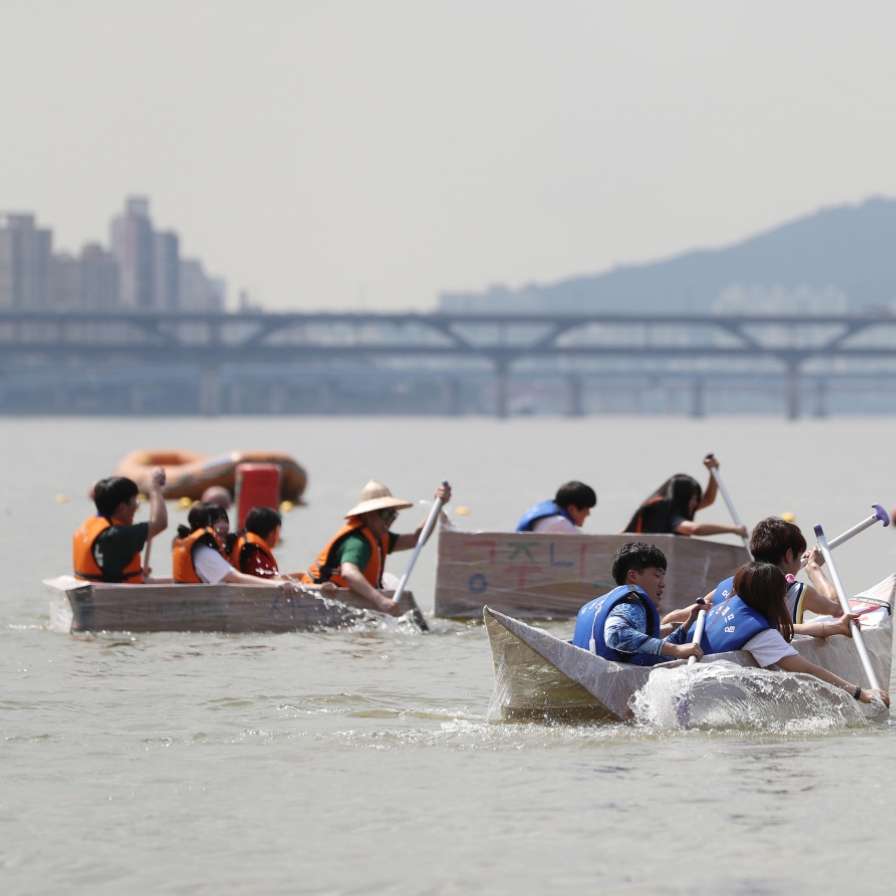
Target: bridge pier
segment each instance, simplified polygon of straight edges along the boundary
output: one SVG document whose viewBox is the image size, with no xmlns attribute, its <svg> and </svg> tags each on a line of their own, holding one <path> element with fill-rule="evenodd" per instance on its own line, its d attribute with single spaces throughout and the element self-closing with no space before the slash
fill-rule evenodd
<svg viewBox="0 0 896 896">
<path fill-rule="evenodd" d="M 568 405 L 568 416 L 575 417 L 580 417 L 584 416 L 583 390 L 583 379 L 581 375 L 573 374 L 568 377 L 569 402 Z"/>
<path fill-rule="evenodd" d="M 507 360 L 498 358 L 495 362 L 496 370 L 496 377 L 495 386 L 496 392 L 495 413 L 498 418 L 506 418 L 508 415 L 508 395 L 509 379 L 508 372 L 509 364 Z"/>
<path fill-rule="evenodd" d="M 285 412 L 286 404 L 286 388 L 284 384 L 280 382 L 275 382 L 271 387 L 269 394 L 268 407 L 270 415 L 281 415 Z"/>
<path fill-rule="evenodd" d="M 131 414 L 135 416 L 141 416 L 144 412 L 144 391 L 143 386 L 139 384 L 131 385 L 130 392 L 130 398 Z"/>
<path fill-rule="evenodd" d="M 701 377 L 693 381 L 691 395 L 691 411 L 690 415 L 695 418 L 701 418 L 705 416 L 705 382 Z"/>
<path fill-rule="evenodd" d="M 452 416 L 459 416 L 462 414 L 461 401 L 461 384 L 459 380 L 455 379 L 447 379 L 444 384 L 444 390 L 446 413 Z"/>
<path fill-rule="evenodd" d="M 201 415 L 211 417 L 221 415 L 221 397 L 222 389 L 221 385 L 220 368 L 217 364 L 212 366 L 202 366 L 199 395 L 199 411 Z"/>
<path fill-rule="evenodd" d="M 828 416 L 828 385 L 827 380 L 820 378 L 816 381 L 816 397 L 815 416 L 818 418 L 824 418 Z"/>
<path fill-rule="evenodd" d="M 800 414 L 799 373 L 799 364 L 791 362 L 787 366 L 787 391 L 786 395 L 787 403 L 787 417 L 791 420 L 797 420 Z"/>
</svg>

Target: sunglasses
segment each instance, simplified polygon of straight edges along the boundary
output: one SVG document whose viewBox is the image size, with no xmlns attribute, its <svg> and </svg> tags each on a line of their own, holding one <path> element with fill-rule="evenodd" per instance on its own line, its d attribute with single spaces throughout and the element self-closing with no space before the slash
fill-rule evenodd
<svg viewBox="0 0 896 896">
<path fill-rule="evenodd" d="M 384 509 L 380 511 L 381 518 L 385 521 L 390 521 L 395 520 L 398 516 L 398 512 L 394 510 L 388 509 Z"/>
</svg>

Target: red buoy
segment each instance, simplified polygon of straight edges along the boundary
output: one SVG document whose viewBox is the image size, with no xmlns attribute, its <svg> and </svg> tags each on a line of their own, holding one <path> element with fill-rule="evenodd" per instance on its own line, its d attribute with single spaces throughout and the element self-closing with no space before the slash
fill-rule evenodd
<svg viewBox="0 0 896 896">
<path fill-rule="evenodd" d="M 235 501 L 237 509 L 237 527 L 243 529 L 248 512 L 254 507 L 264 506 L 277 510 L 280 502 L 280 467 L 275 464 L 248 463 L 238 465 L 236 469 L 235 492 Z"/>
</svg>

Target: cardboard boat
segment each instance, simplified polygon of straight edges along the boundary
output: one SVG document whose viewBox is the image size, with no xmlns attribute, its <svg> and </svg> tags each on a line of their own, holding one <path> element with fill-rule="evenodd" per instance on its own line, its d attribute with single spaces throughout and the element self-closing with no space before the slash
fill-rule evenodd
<svg viewBox="0 0 896 896">
<path fill-rule="evenodd" d="M 162 490 L 166 499 L 190 498 L 198 501 L 209 486 L 223 486 L 233 493 L 235 488 L 236 468 L 241 463 L 269 463 L 279 465 L 281 473 L 281 500 L 298 502 L 307 485 L 307 476 L 303 468 L 288 454 L 270 451 L 233 451 L 213 457 L 179 449 L 140 449 L 124 457 L 115 468 L 114 475 L 132 479 L 142 493 L 148 493 L 152 470 L 161 465 L 166 471 L 166 484 Z"/>
<path fill-rule="evenodd" d="M 67 575 L 42 582 L 50 593 L 50 626 L 54 631 L 69 632 L 115 631 L 146 632 L 172 631 L 237 633 L 315 631 L 350 627 L 374 620 L 391 618 L 372 609 L 370 604 L 346 589 L 339 589 L 333 598 L 324 598 L 316 586 L 284 585 L 278 588 L 235 584 L 109 584 L 88 582 Z M 420 613 L 412 594 L 406 591 L 398 602 L 403 614 L 415 625 Z"/>
<path fill-rule="evenodd" d="M 486 607 L 483 612 L 494 664 L 495 684 L 489 717 L 508 719 L 518 718 L 569 717 L 616 721 L 630 720 L 633 716 L 633 699 L 654 674 L 685 665 L 683 659 L 651 667 L 638 666 L 606 660 L 557 637 L 551 633 Z M 892 622 L 891 611 L 896 583 L 896 574 L 850 600 L 855 608 L 873 606 L 876 611 L 862 617 L 863 637 L 878 679 L 886 686 L 890 679 L 892 646 Z M 792 644 L 802 656 L 847 680 L 868 684 L 853 642 L 842 635 L 824 639 L 797 635 Z M 746 650 L 706 656 L 701 664 L 725 662 L 752 669 L 754 675 L 776 676 L 779 683 L 784 677 L 779 672 L 759 670 L 751 655 Z M 851 695 L 821 683 L 835 701 L 852 701 Z M 807 685 L 815 687 L 820 681 L 811 675 L 790 675 L 787 680 L 805 679 Z"/>
<path fill-rule="evenodd" d="M 698 597 L 702 597 L 749 559 L 744 547 L 673 535 L 643 535 L 639 534 L 589 535 L 463 531 L 442 525 L 440 529 L 433 615 L 445 618 L 479 618 L 486 604 L 493 610 L 520 618 L 551 619 L 573 618 L 585 603 L 615 587 L 610 571 L 613 554 L 626 542 L 641 541 L 658 546 L 668 559 L 664 611 L 690 605 Z"/>
</svg>

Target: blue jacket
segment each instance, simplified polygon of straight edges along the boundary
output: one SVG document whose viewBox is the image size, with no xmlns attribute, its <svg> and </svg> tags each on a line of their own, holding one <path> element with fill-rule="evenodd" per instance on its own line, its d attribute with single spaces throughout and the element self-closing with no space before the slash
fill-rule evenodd
<svg viewBox="0 0 896 896">
<path fill-rule="evenodd" d="M 552 500 L 547 500 L 531 507 L 524 513 L 516 527 L 515 531 L 519 532 L 532 531 L 532 526 L 537 520 L 553 516 L 559 515 L 574 523 L 570 515 L 565 509 L 561 508 Z"/>
<path fill-rule="evenodd" d="M 707 612 L 704 631 L 700 644 L 705 654 L 715 654 L 742 649 L 745 644 L 756 635 L 773 627 L 764 616 L 744 603 L 740 597 L 733 593 L 733 587 L 728 587 L 729 597 L 719 596 L 719 591 L 731 580 L 725 580 L 716 591 L 718 602 Z M 687 641 L 693 640 L 696 622 L 688 630 Z"/>
<path fill-rule="evenodd" d="M 648 654 L 624 654 L 614 650 L 607 646 L 604 639 L 604 629 L 607 618 L 612 610 L 622 602 L 639 600 L 646 610 L 648 621 L 648 630 L 646 634 L 656 638 L 660 637 L 660 619 L 658 610 L 648 595 L 637 586 L 623 585 L 583 606 L 577 616 L 573 645 L 590 651 L 606 659 L 638 665 L 651 665 L 662 662 L 668 661 L 671 657 Z"/>
</svg>

